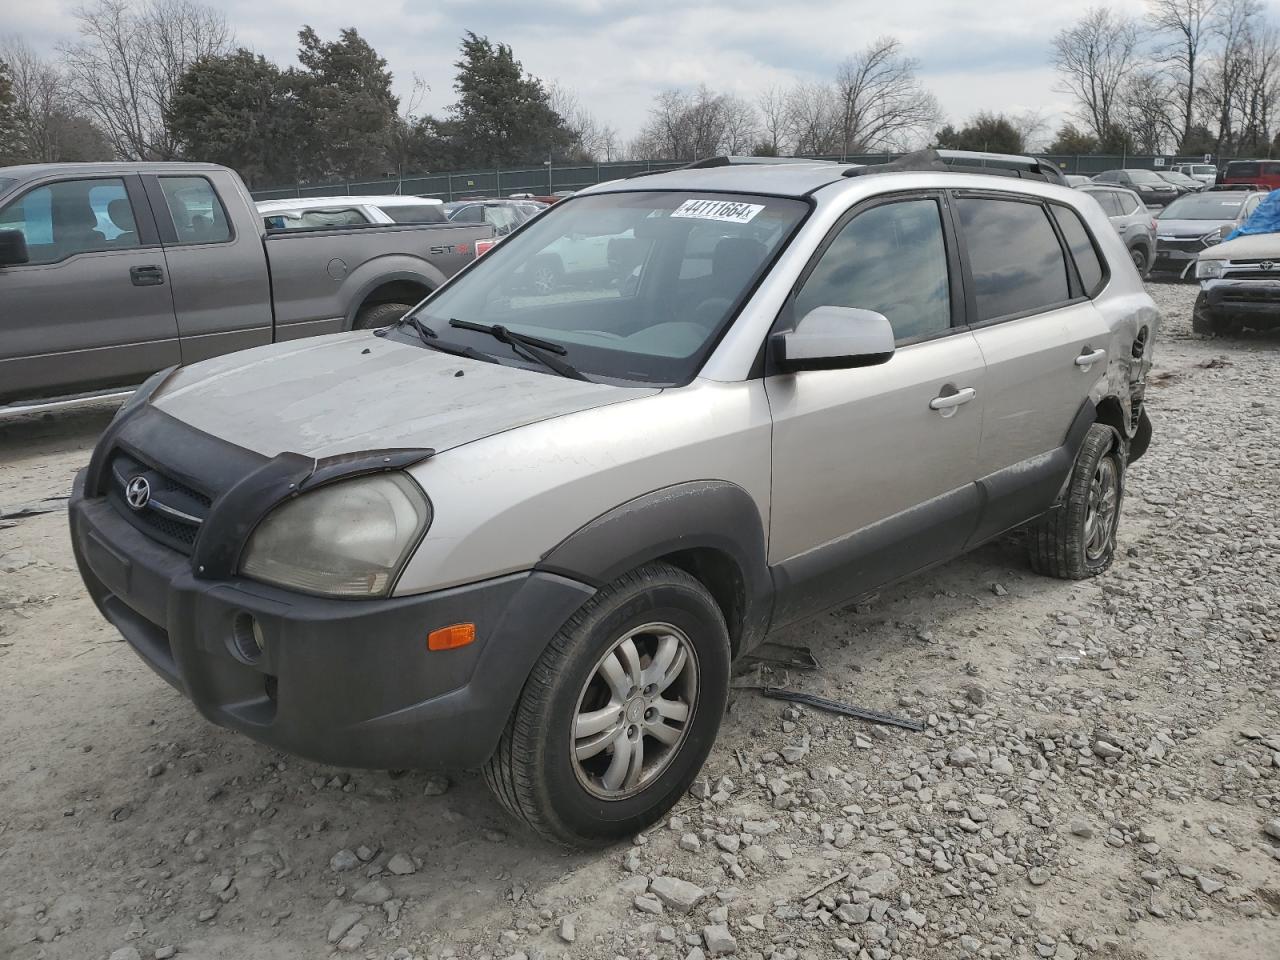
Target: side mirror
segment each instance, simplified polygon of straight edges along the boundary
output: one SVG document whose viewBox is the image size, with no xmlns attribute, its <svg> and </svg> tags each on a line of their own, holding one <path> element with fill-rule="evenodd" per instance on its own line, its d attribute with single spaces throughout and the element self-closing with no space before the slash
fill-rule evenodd
<svg viewBox="0 0 1280 960">
<path fill-rule="evenodd" d="M 15 229 L 0 230 L 0 266 L 4 266 L 25 264 L 29 262 L 29 252 L 24 233 Z"/>
<path fill-rule="evenodd" d="M 798 322 L 793 330 L 773 334 L 772 341 L 778 363 L 785 370 L 843 369 L 876 365 L 888 362 L 895 350 L 895 336 L 889 320 L 882 314 L 865 309 L 830 306 L 822 306 L 813 309 Z"/>
</svg>

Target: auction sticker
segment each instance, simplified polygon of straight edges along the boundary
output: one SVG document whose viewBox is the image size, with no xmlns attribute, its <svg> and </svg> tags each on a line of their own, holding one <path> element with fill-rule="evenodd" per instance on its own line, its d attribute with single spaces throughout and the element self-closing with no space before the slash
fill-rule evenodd
<svg viewBox="0 0 1280 960">
<path fill-rule="evenodd" d="M 765 209 L 765 205 L 728 201 L 691 199 L 684 202 L 670 215 L 674 218 L 686 218 L 738 223 L 748 223 Z"/>
</svg>

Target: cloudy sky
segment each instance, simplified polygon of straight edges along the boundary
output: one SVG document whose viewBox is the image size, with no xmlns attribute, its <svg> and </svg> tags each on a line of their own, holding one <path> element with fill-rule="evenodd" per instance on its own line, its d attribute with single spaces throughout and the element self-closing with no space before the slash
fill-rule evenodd
<svg viewBox="0 0 1280 960">
<path fill-rule="evenodd" d="M 546 80 L 555 79 L 573 91 L 597 117 L 629 139 L 641 126 L 653 96 L 663 88 L 707 85 L 751 98 L 771 85 L 830 77 L 839 61 L 880 34 L 900 38 L 908 54 L 919 61 L 921 81 L 937 95 L 950 121 L 961 121 L 981 109 L 1011 112 L 1038 109 L 1056 124 L 1070 107 L 1056 86 L 1049 58 L 1052 35 L 1078 15 L 1083 5 L 1015 0 L 962 3 L 952 0 L 791 0 L 741 0 L 703 4 L 686 0 L 465 0 L 360 0 L 208 0 L 227 15 L 240 42 L 284 65 L 295 62 L 297 28 L 307 22 L 328 40 L 344 26 L 355 26 L 389 62 L 400 94 L 407 94 L 415 74 L 430 86 L 423 109 L 439 112 L 453 100 L 452 82 L 459 35 L 468 29 L 512 45 L 527 70 Z M 0 31 L 20 33 L 39 49 L 50 51 L 73 33 L 75 0 L 20 1 L 7 7 Z M 1115 10 L 1140 15 L 1143 0 L 1112 0 Z"/>
</svg>

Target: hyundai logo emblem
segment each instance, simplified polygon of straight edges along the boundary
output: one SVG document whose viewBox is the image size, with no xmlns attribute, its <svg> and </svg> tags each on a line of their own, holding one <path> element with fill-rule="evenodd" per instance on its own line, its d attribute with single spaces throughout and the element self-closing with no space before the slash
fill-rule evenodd
<svg viewBox="0 0 1280 960">
<path fill-rule="evenodd" d="M 143 476 L 135 476 L 128 481 L 125 490 L 125 497 L 130 507 L 135 510 L 141 510 L 146 507 L 149 502 L 151 494 L 151 489 L 148 481 Z"/>
</svg>

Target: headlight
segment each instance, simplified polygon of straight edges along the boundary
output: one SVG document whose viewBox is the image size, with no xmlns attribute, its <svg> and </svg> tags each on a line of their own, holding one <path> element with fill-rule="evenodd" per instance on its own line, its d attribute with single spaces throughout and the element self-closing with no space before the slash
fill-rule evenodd
<svg viewBox="0 0 1280 960">
<path fill-rule="evenodd" d="M 424 494 L 407 474 L 395 472 L 339 481 L 285 502 L 269 513 L 250 536 L 239 571 L 248 578 L 309 593 L 345 597 L 374 597 L 387 595 L 399 570 L 431 522 L 432 510 Z"/>
<path fill-rule="evenodd" d="M 1214 259 L 1198 259 L 1196 265 L 1196 275 L 1197 279 L 1207 279 L 1220 278 L 1223 274 L 1225 270 L 1225 261 Z"/>
</svg>

